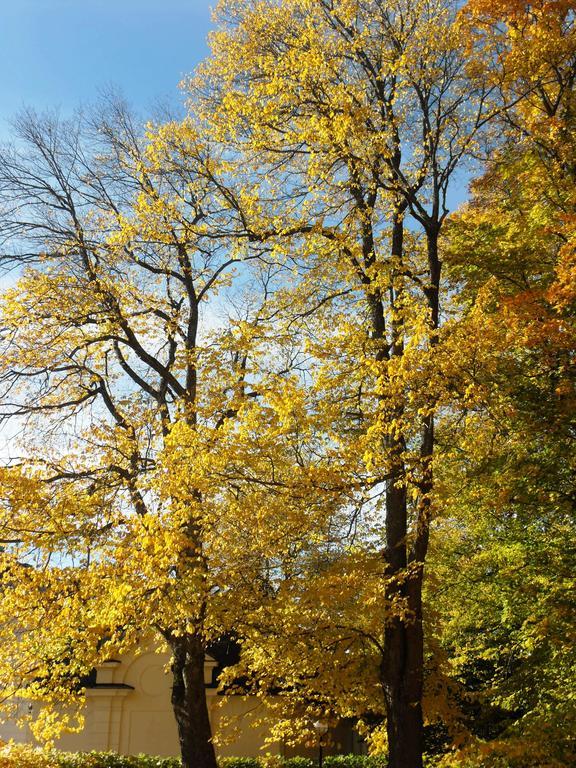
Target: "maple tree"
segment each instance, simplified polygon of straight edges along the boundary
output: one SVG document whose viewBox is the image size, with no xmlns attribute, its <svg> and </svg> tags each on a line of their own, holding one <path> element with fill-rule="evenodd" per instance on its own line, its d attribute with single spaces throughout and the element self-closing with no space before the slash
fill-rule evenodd
<svg viewBox="0 0 576 768">
<path fill-rule="evenodd" d="M 430 597 L 439 613 L 439 633 L 449 652 L 449 663 L 458 680 L 475 695 L 475 736 L 444 764 L 492 764 L 564 766 L 573 763 L 574 671 L 571 648 L 573 602 L 570 576 L 574 567 L 574 258 L 574 79 L 576 68 L 573 9 L 566 3 L 494 4 L 471 2 L 466 11 L 477 26 L 491 32 L 482 42 L 498 49 L 500 68 L 494 69 L 504 93 L 530 92 L 503 115 L 504 141 L 481 179 L 474 183 L 472 199 L 450 222 L 445 254 L 449 272 L 463 303 L 463 317 L 453 332 L 452 385 L 459 398 L 450 432 L 456 451 L 444 462 L 447 518 L 437 531 L 442 540 L 433 549 L 440 583 Z"/>
<path fill-rule="evenodd" d="M 518 292 L 511 280 L 498 283 L 493 278 L 473 290 L 479 275 L 473 270 L 465 295 L 474 290 L 474 305 L 451 332 L 454 353 L 448 372 L 452 389 L 449 414 L 443 419 L 441 440 L 447 444 L 439 471 L 444 512 L 434 531 L 431 546 L 432 576 L 428 584 L 427 602 L 434 634 L 440 641 L 440 664 L 446 676 L 453 712 L 444 712 L 442 718 L 458 750 L 440 765 L 569 765 L 573 759 L 572 727 L 574 670 L 571 649 L 573 601 L 570 575 L 574 567 L 574 422 L 573 319 L 562 309 L 545 304 L 537 289 Z M 533 285 L 555 279 L 552 275 L 530 274 Z M 527 274 L 518 270 L 516 280 L 521 282 Z M 485 209 L 492 219 L 495 209 Z"/>
<path fill-rule="evenodd" d="M 515 173 L 521 183 L 523 200 L 516 194 L 517 204 L 522 203 L 533 244 L 517 250 L 536 250 L 535 243 L 552 231 L 563 241 L 557 255 L 553 252 L 552 259 L 563 286 L 567 286 L 573 269 L 575 149 L 574 140 L 574 84 L 576 76 L 576 30 L 573 4 L 562 0 L 550 2 L 518 3 L 508 0 L 492 4 L 471 0 L 462 12 L 463 24 L 473 43 L 477 56 L 491 61 L 491 76 L 499 91 L 501 101 L 506 107 L 500 115 L 506 150 L 502 173 L 510 179 Z"/>
</svg>

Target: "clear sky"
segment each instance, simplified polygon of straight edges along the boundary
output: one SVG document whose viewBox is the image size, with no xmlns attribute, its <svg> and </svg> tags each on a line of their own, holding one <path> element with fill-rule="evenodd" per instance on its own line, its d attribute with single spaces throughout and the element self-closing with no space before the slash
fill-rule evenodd
<svg viewBox="0 0 576 768">
<path fill-rule="evenodd" d="M 0 134 L 4 139 L 9 132 L 9 121 L 24 105 L 38 109 L 59 108 L 64 114 L 84 103 L 89 103 L 97 97 L 99 89 L 113 85 L 119 88 L 129 101 L 143 112 L 157 100 L 179 100 L 178 83 L 207 53 L 206 38 L 211 25 L 210 8 L 215 0 L 0 0 Z"/>
</svg>

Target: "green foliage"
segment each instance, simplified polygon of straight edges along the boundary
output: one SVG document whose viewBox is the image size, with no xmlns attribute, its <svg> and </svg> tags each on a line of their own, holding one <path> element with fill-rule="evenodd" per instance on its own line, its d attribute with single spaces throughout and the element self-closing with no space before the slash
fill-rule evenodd
<svg viewBox="0 0 576 768">
<path fill-rule="evenodd" d="M 165 758 L 145 755 L 127 756 L 110 753 L 92 751 L 88 753 L 65 753 L 58 756 L 56 765 L 60 768 L 180 768 L 181 763 L 179 758 Z M 247 765 L 243 768 L 252 768 Z"/>
<path fill-rule="evenodd" d="M 525 135 L 502 149 L 473 186 L 472 200 L 451 219 L 444 256 L 463 310 L 454 339 L 459 338 L 461 353 L 452 371 L 456 405 L 439 426 L 440 441 L 456 446 L 451 458 L 448 451 L 436 474 L 443 489 L 442 512 L 433 536 L 428 600 L 461 710 L 462 720 L 473 735 L 464 746 L 438 763 L 444 768 L 514 768 L 572 766 L 576 759 L 574 733 L 576 726 L 573 575 L 576 567 L 575 483 L 576 475 L 576 377 L 573 363 L 576 332 L 574 308 L 574 251 L 576 196 L 574 168 L 561 158 L 573 156 L 573 110 L 566 109 L 572 130 L 554 134 L 554 150 L 541 143 L 543 120 L 539 118 L 535 141 L 531 136 L 536 127 L 527 120 Z"/>
<path fill-rule="evenodd" d="M 88 752 L 68 753 L 55 750 L 41 750 L 28 745 L 10 744 L 0 749 L 0 768 L 180 768 L 181 763 L 179 758 L 170 757 L 166 758 L 146 755 L 130 756 L 121 755 L 110 752 L 100 752 L 94 751 Z M 257 768 L 258 762 L 253 760 L 250 765 L 243 763 L 242 768 Z M 236 764 L 230 768 L 241 768 L 241 766 Z"/>
<path fill-rule="evenodd" d="M 165 758 L 146 755 L 129 756 L 108 752 L 90 752 L 66 753 L 55 750 L 39 750 L 26 745 L 10 745 L 0 750 L 0 768 L 181 768 L 180 758 L 171 757 Z M 315 759 L 297 756 L 288 758 L 274 757 L 269 759 L 252 757 L 223 757 L 218 762 L 219 768 L 315 768 L 317 763 Z M 382 757 L 370 757 L 354 755 L 326 756 L 324 762 L 325 768 L 385 768 L 386 759 Z"/>
<path fill-rule="evenodd" d="M 250 757 L 228 757 L 219 759 L 219 768 L 261 768 L 262 763 L 258 758 Z"/>
<path fill-rule="evenodd" d="M 316 768 L 318 761 L 314 758 L 296 756 L 291 758 L 274 757 L 270 759 L 246 758 L 224 758 L 219 761 L 220 768 L 261 768 L 265 766 L 269 768 Z M 385 768 L 387 761 L 386 757 L 354 755 L 325 756 L 323 762 L 324 768 Z"/>
<path fill-rule="evenodd" d="M 326 768 L 384 768 L 387 764 L 387 758 L 383 756 L 342 755 L 337 756 L 329 756 L 324 759 L 324 764 Z"/>
<path fill-rule="evenodd" d="M 295 756 L 290 758 L 283 758 L 278 761 L 278 768 L 315 768 L 316 762 L 310 758 L 304 757 Z"/>
</svg>

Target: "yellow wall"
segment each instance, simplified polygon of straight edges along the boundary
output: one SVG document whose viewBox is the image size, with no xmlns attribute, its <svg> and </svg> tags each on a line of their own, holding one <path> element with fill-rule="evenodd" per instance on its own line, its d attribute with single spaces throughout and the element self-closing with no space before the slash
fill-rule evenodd
<svg viewBox="0 0 576 768">
<path fill-rule="evenodd" d="M 133 754 L 143 753 L 162 756 L 174 756 L 179 754 L 177 731 L 170 701 L 171 679 L 168 654 L 147 650 L 138 655 L 123 657 L 118 661 L 105 663 L 97 671 L 97 683 L 101 686 L 86 691 L 85 726 L 81 733 L 65 735 L 55 743 L 58 748 L 68 751 L 82 751 L 97 750 Z M 212 689 L 206 689 L 209 710 L 213 728 L 217 728 L 219 723 L 230 721 L 232 725 L 226 726 L 233 739 L 216 748 L 219 754 L 225 756 L 257 756 L 268 732 L 267 727 L 251 728 L 250 723 L 260 715 L 256 698 L 235 696 L 225 700 Z M 0 739 L 27 743 L 32 740 L 29 731 L 19 729 L 12 723 L 0 724 Z M 205 680 L 210 683 L 215 662 L 208 659 L 205 669 Z M 280 755 L 281 744 L 275 744 L 265 750 Z M 101 687 L 107 685 L 126 685 L 132 688 Z M 28 707 L 23 701 L 21 707 Z"/>
</svg>

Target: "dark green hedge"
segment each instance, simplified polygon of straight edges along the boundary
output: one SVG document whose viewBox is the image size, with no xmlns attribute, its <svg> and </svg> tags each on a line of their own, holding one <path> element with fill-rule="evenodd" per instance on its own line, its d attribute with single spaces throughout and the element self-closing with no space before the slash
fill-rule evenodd
<svg viewBox="0 0 576 768">
<path fill-rule="evenodd" d="M 124 756 L 113 753 L 109 753 L 89 752 L 91 753 L 67 753 L 58 756 L 58 762 L 59 768 L 181 768 L 181 764 L 179 758 L 168 758 L 154 757 L 145 755 L 133 756 Z"/>
<path fill-rule="evenodd" d="M 60 768 L 180 768 L 180 761 L 176 758 L 162 758 L 143 755 L 137 756 L 123 756 L 112 753 L 91 753 L 63 754 L 58 756 L 58 764 Z M 323 762 L 325 768 L 385 768 L 386 762 L 385 757 L 369 757 L 349 755 L 343 756 L 326 756 Z M 264 764 L 259 758 L 239 757 L 222 758 L 219 762 L 220 768 L 263 768 Z M 278 758 L 274 760 L 274 768 L 316 768 L 317 761 L 309 758 L 299 757 L 291 758 Z"/>
<path fill-rule="evenodd" d="M 387 762 L 386 757 L 370 757 L 355 755 L 343 755 L 339 756 L 328 756 L 324 757 L 323 762 L 324 768 L 386 768 Z M 278 764 L 280 768 L 317 768 L 318 763 L 316 759 L 301 757 L 295 757 L 291 758 L 280 758 Z M 222 768 L 261 768 L 261 764 L 256 760 L 254 764 L 249 766 L 237 765 L 235 762 L 230 764 L 224 763 Z"/>
<path fill-rule="evenodd" d="M 377 756 L 371 757 L 356 755 L 343 755 L 327 757 L 323 761 L 326 768 L 386 768 L 388 762 L 386 756 Z"/>
</svg>

